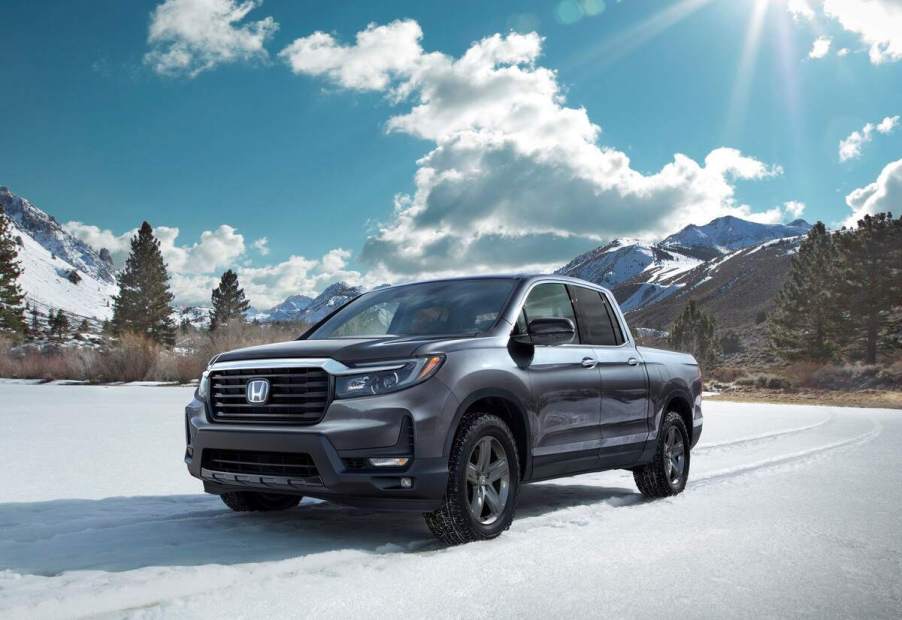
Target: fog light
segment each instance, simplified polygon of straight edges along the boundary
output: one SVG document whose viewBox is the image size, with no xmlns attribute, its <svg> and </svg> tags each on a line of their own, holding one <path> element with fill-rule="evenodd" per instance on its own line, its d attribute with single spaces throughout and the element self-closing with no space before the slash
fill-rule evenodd
<svg viewBox="0 0 902 620">
<path fill-rule="evenodd" d="M 371 466 L 376 467 L 404 467 L 409 461 L 409 457 L 376 457 L 374 458 L 369 458 L 368 460 Z"/>
<path fill-rule="evenodd" d="M 403 477 L 400 479 L 400 483 L 401 487 L 407 489 L 412 488 L 413 483 L 413 479 L 408 477 Z"/>
</svg>

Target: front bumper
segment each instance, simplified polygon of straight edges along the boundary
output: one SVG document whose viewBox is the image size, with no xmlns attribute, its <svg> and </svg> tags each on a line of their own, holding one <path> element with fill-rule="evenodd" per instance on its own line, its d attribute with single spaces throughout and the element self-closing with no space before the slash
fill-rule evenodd
<svg viewBox="0 0 902 620">
<path fill-rule="evenodd" d="M 186 432 L 188 443 L 185 459 L 190 475 L 203 480 L 205 491 L 218 494 L 238 490 L 257 490 L 298 494 L 362 507 L 398 510 L 430 511 L 439 507 L 447 485 L 448 467 L 447 456 L 442 454 L 446 429 L 456 410 L 457 401 L 442 383 L 434 379 L 391 395 L 333 401 L 320 423 L 307 426 L 285 426 L 212 422 L 203 402 L 195 399 L 186 408 Z M 211 449 L 308 454 L 317 468 L 316 477 L 294 477 L 218 471 L 204 467 L 204 451 Z M 358 464 L 371 456 L 408 456 L 413 458 L 405 468 L 360 468 Z M 401 478 L 410 478 L 410 488 L 402 488 Z M 413 435 L 413 449 L 411 453 L 409 430 Z"/>
</svg>

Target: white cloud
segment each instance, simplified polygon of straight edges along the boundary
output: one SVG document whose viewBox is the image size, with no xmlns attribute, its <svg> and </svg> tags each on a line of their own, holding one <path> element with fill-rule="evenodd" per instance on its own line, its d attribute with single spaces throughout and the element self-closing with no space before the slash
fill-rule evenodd
<svg viewBox="0 0 902 620">
<path fill-rule="evenodd" d="M 876 129 L 879 133 L 884 134 L 888 134 L 892 132 L 899 124 L 900 117 L 901 116 L 897 115 L 892 117 L 886 117 L 876 125 Z"/>
<path fill-rule="evenodd" d="M 270 249 L 268 245 L 269 241 L 267 237 L 263 237 L 254 241 L 252 245 L 258 251 L 260 255 L 265 256 L 270 253 Z"/>
<path fill-rule="evenodd" d="M 171 278 L 171 287 L 178 305 L 209 305 L 211 289 L 217 285 L 221 272 L 229 268 L 235 269 L 250 301 L 259 308 L 268 308 L 295 294 L 313 295 L 329 284 L 341 280 L 354 284 L 362 283 L 361 274 L 346 267 L 351 252 L 340 248 L 331 250 L 319 259 L 310 259 L 300 256 L 292 256 L 279 264 L 257 267 L 240 262 L 246 255 L 246 247 L 243 235 L 229 225 L 221 225 L 215 229 L 202 232 L 196 243 L 178 244 L 180 232 L 176 227 L 156 226 L 153 233 L 159 241 L 162 254 Z M 95 249 L 108 248 L 118 269 L 123 266 L 130 250 L 130 240 L 137 233 L 136 229 L 120 234 L 91 225 L 74 221 L 63 224 L 66 230 Z M 252 243 L 259 252 L 261 248 L 268 249 L 265 237 Z"/>
<path fill-rule="evenodd" d="M 842 48 L 837 51 L 837 56 L 840 57 L 844 57 L 848 55 L 850 51 L 848 48 Z"/>
<path fill-rule="evenodd" d="M 289 296 L 299 294 L 314 296 L 327 286 L 338 281 L 344 281 L 351 285 L 359 285 L 363 283 L 362 276 L 357 272 L 346 268 L 346 261 L 351 255 L 349 251 L 338 248 L 329 251 L 319 259 L 310 259 L 300 256 L 292 256 L 280 263 L 259 267 L 242 267 L 237 270 L 240 281 L 252 303 L 259 308 L 269 308 L 279 303 Z"/>
<path fill-rule="evenodd" d="M 853 191 L 846 196 L 846 203 L 854 212 L 843 222 L 845 226 L 854 227 L 859 219 L 868 214 L 874 214 L 882 212 L 894 212 L 898 215 L 899 206 L 902 202 L 902 158 L 886 165 L 879 175 L 876 181 Z"/>
<path fill-rule="evenodd" d="M 769 166 L 730 147 L 714 149 L 700 162 L 679 153 L 658 171 L 648 175 L 633 169 L 626 153 L 597 143 L 602 129 L 590 120 L 585 109 L 568 107 L 554 71 L 537 64 L 543 41 L 537 34 L 496 34 L 475 43 L 458 59 L 439 52 L 426 53 L 421 47 L 422 31 L 414 21 L 398 21 L 382 26 L 371 25 L 357 35 L 355 44 L 345 45 L 321 32 L 297 40 L 279 54 L 296 73 L 323 77 L 342 88 L 379 91 L 405 110 L 387 120 L 386 130 L 407 133 L 433 142 L 433 149 L 418 161 L 414 193 L 397 196 L 393 216 L 367 240 L 360 258 L 372 268 L 368 278 L 396 279 L 461 272 L 498 271 L 553 267 L 601 241 L 618 235 L 651 236 L 670 232 L 683 225 L 727 214 L 752 217 L 752 210 L 735 199 L 736 181 L 761 179 L 781 173 L 779 166 Z"/>
<path fill-rule="evenodd" d="M 801 218 L 806 208 L 805 202 L 795 201 L 788 201 L 783 204 L 783 210 L 788 219 L 794 220 Z"/>
<path fill-rule="evenodd" d="M 842 162 L 860 157 L 863 145 L 872 141 L 874 132 L 885 135 L 890 133 L 899 125 L 900 115 L 890 117 L 886 117 L 877 124 L 871 123 L 866 123 L 862 129 L 854 131 L 839 143 L 839 158 Z"/>
<path fill-rule="evenodd" d="M 241 23 L 248 13 L 262 4 L 262 0 L 166 0 L 151 13 L 148 40 L 151 49 L 143 59 L 159 74 L 193 77 L 218 65 L 238 61 L 267 59 L 268 55 L 263 44 L 278 29 L 278 25 L 270 16 L 258 21 Z"/>
<path fill-rule="evenodd" d="M 294 72 L 316 75 L 327 74 L 331 79 L 347 88 L 363 90 L 383 90 L 395 76 L 408 74 L 414 65 L 422 59 L 423 52 L 419 44 L 423 32 L 415 21 L 396 21 L 383 27 L 372 24 L 357 34 L 356 44 L 352 46 L 339 45 L 330 34 L 319 32 L 296 40 L 280 52 L 279 56 L 286 61 Z"/>
<path fill-rule="evenodd" d="M 825 57 L 829 52 L 832 41 L 830 37 L 824 36 L 819 36 L 813 43 L 808 55 L 812 59 L 820 59 Z"/>
<path fill-rule="evenodd" d="M 77 238 L 83 241 L 96 250 L 107 249 L 110 253 L 116 267 L 120 268 L 124 263 L 128 255 L 130 239 L 136 233 L 137 229 L 125 233 L 121 235 L 117 235 L 111 231 L 76 221 L 69 221 L 61 226 L 68 232 Z"/>
<path fill-rule="evenodd" d="M 825 14 L 834 19 L 847 31 L 857 34 L 865 45 L 869 45 L 869 57 L 873 64 L 902 60 L 902 3 L 898 0 L 825 0 L 823 8 Z"/>
<path fill-rule="evenodd" d="M 794 19 L 799 21 L 804 20 L 813 20 L 815 16 L 814 12 L 807 1 L 808 0 L 788 0 L 787 5 L 787 9 Z"/>
</svg>

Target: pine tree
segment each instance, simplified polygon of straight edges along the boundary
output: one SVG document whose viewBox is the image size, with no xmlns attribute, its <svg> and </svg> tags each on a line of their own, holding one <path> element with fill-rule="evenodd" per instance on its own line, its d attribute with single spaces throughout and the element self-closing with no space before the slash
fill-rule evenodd
<svg viewBox="0 0 902 620">
<path fill-rule="evenodd" d="M 720 352 L 716 332 L 716 323 L 713 317 L 702 310 L 697 304 L 695 300 L 690 300 L 672 325 L 669 341 L 673 349 L 691 353 L 703 368 L 709 368 L 715 365 L 719 358 Z"/>
<path fill-rule="evenodd" d="M 25 333 L 25 321 L 23 309 L 24 296 L 18 282 L 22 272 L 21 266 L 17 259 L 17 245 L 12 233 L 11 225 L 0 205 L 0 331 L 20 335 Z"/>
<path fill-rule="evenodd" d="M 836 284 L 837 251 L 831 235 L 822 222 L 817 222 L 802 242 L 797 253 L 793 258 L 789 274 L 777 297 L 776 307 L 769 319 L 768 327 L 772 345 L 780 356 L 792 360 L 801 359 L 824 362 L 834 357 L 841 343 L 843 321 Z"/>
<path fill-rule="evenodd" d="M 858 229 L 844 229 L 837 234 L 835 241 L 838 253 L 837 282 L 840 304 L 846 318 L 844 332 L 846 342 L 862 351 L 865 363 L 876 364 L 879 344 L 886 342 L 899 332 L 902 309 L 902 218 L 894 220 L 889 212 L 872 215 L 867 215 L 858 222 Z"/>
<path fill-rule="evenodd" d="M 218 287 L 212 291 L 211 301 L 212 307 L 210 314 L 210 331 L 234 321 L 243 321 L 245 313 L 249 307 L 249 303 L 244 294 L 244 290 L 240 288 L 237 276 L 232 270 L 227 270 L 222 276 Z"/>
<path fill-rule="evenodd" d="M 31 322 L 30 329 L 31 336 L 35 337 L 39 335 L 40 331 L 40 325 L 39 318 L 40 314 L 36 307 L 32 307 L 30 311 L 31 318 Z"/>
<path fill-rule="evenodd" d="M 160 249 L 159 241 L 154 237 L 151 226 L 145 220 L 137 235 L 131 239 L 131 251 L 124 268 L 118 277 L 120 292 L 114 299 L 112 327 L 116 335 L 129 332 L 143 335 L 161 344 L 172 345 L 175 339 L 175 330 L 171 304 L 173 297 L 169 289 L 169 278 Z"/>
<path fill-rule="evenodd" d="M 60 341 L 67 337 L 70 329 L 70 322 L 66 314 L 60 309 L 57 313 L 54 325 L 54 330 L 55 334 Z"/>
<path fill-rule="evenodd" d="M 68 334 L 70 326 L 68 318 L 62 310 L 55 311 L 51 309 L 48 320 L 48 328 L 49 336 L 58 340 L 63 340 Z"/>
</svg>

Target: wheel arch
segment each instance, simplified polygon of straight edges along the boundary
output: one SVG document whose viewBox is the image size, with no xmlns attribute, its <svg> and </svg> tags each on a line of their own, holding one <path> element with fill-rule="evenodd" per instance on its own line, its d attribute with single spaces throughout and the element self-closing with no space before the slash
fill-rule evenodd
<svg viewBox="0 0 902 620">
<path fill-rule="evenodd" d="M 692 438 L 693 420 L 693 410 L 691 401 L 687 395 L 681 392 L 677 392 L 670 395 L 663 410 L 665 413 L 673 411 L 679 414 L 684 423 L 690 442 Z"/>
<path fill-rule="evenodd" d="M 454 422 L 451 426 L 445 441 L 444 455 L 448 455 L 455 437 L 459 429 L 461 419 L 467 412 L 478 411 L 498 415 L 506 422 L 515 439 L 518 455 L 521 480 L 527 480 L 531 472 L 532 454 L 531 445 L 532 432 L 526 409 L 514 394 L 505 390 L 493 388 L 487 388 L 474 392 L 462 401 L 456 412 Z"/>
</svg>

